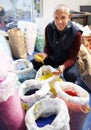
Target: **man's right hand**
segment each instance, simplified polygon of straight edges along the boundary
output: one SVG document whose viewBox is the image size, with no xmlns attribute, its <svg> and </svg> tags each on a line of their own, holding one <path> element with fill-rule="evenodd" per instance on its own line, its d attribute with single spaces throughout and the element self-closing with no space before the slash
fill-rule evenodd
<svg viewBox="0 0 91 130">
<path fill-rule="evenodd" d="M 34 57 L 37 62 L 43 62 L 44 60 L 47 56 L 47 54 L 45 53 L 37 53 L 37 55 L 36 53 Z"/>
</svg>

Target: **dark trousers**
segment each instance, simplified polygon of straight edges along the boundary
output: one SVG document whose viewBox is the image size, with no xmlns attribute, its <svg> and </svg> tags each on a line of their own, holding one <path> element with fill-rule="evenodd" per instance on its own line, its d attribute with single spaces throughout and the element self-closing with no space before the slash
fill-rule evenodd
<svg viewBox="0 0 91 130">
<path fill-rule="evenodd" d="M 79 79 L 77 78 L 80 77 L 80 75 L 78 67 L 78 63 L 76 62 L 73 66 L 68 69 L 64 71 L 63 76 L 66 81 L 73 82 L 73 83 L 77 81 L 75 80 Z"/>
</svg>

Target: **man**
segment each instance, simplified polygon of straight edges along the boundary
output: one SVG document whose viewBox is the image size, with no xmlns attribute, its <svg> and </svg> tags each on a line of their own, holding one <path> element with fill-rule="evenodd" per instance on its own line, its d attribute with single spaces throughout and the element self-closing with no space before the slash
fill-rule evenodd
<svg viewBox="0 0 91 130">
<path fill-rule="evenodd" d="M 44 53 L 40 53 L 39 56 L 43 58 L 42 59 L 45 65 L 50 65 L 55 68 L 59 68 L 58 69 L 54 74 L 62 74 L 63 72 L 63 75 L 67 82 L 68 81 L 75 82 L 79 76 L 79 74 L 77 60 L 78 53 L 80 49 L 81 43 L 81 39 L 82 31 L 75 25 L 70 21 L 71 16 L 69 8 L 65 5 L 62 5 L 60 4 L 55 7 L 53 15 L 53 22 L 50 23 L 46 26 L 45 31 L 45 37 L 46 43 L 44 51 Z M 37 71 L 41 65 L 40 60 L 36 59 L 36 61 L 33 61 L 33 62 L 34 67 Z M 36 63 L 37 60 L 37 65 Z"/>
</svg>

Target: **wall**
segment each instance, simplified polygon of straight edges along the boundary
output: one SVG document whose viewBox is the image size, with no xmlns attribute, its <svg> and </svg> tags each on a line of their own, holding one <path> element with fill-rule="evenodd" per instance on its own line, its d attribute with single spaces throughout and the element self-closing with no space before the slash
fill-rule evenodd
<svg viewBox="0 0 91 130">
<path fill-rule="evenodd" d="M 50 20 L 52 17 L 53 10 L 55 6 L 56 5 L 60 3 L 67 4 L 71 10 L 79 11 L 80 10 L 79 6 L 80 7 L 79 5 L 91 5 L 91 0 L 68 0 L 70 1 L 66 0 L 40 0 L 44 3 L 43 4 L 42 10 L 43 18 L 46 19 Z M 19 4 L 17 4 L 17 8 L 22 8 L 23 12 L 25 9 L 25 4 L 23 3 L 28 3 L 29 2 L 30 5 L 30 2 L 29 1 L 32 1 L 30 0 L 0 0 L 0 4 L 4 6 L 3 7 L 6 9 L 4 10 L 8 10 L 12 9 L 12 5 L 11 2 L 14 1 L 14 2 Z M 30 11 L 32 10 L 30 9 L 29 9 Z"/>
<path fill-rule="evenodd" d="M 46 18 L 47 15 L 51 15 L 50 14 L 53 8 L 56 4 L 62 3 L 66 4 L 71 8 L 69 9 L 79 10 L 79 5 L 84 5 L 88 4 L 86 5 L 90 4 L 91 6 L 91 0 L 68 0 L 70 1 L 66 0 L 40 0 L 43 1 L 43 13 Z M 0 4 L 3 5 L 6 10 L 10 10 L 8 9 L 12 8 L 12 6 L 11 2 L 14 1 L 15 3 L 21 1 L 23 0 L 20 0 L 0 0 Z M 27 2 L 25 1 L 31 1 L 29 0 L 24 0 L 23 1 Z"/>
<path fill-rule="evenodd" d="M 68 6 L 70 6 L 68 7 L 72 10 L 79 11 L 80 10 L 79 5 L 91 5 L 91 0 L 68 0 L 70 1 L 66 0 L 43 0 L 43 17 L 49 19 L 52 17 L 52 13 L 53 9 L 55 6 L 56 5 L 60 3 L 65 4 Z"/>
<path fill-rule="evenodd" d="M 11 1 L 13 0 L 0 0 L 0 5 L 1 5 L 6 9 L 4 10 L 8 10 L 12 8 L 12 6 Z"/>
</svg>

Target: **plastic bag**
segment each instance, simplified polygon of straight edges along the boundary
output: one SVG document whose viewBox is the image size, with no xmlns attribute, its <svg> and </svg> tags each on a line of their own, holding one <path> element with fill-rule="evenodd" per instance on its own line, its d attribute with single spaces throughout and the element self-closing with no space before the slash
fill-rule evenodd
<svg viewBox="0 0 91 130">
<path fill-rule="evenodd" d="M 13 95 L 13 94 L 17 88 L 18 82 L 18 78 L 16 74 L 12 73 L 6 73 L 1 75 L 0 73 L 0 102 L 7 101 L 9 97 Z"/>
<path fill-rule="evenodd" d="M 36 51 L 41 52 L 45 51 L 44 50 L 45 44 L 45 37 L 43 35 L 39 35 L 38 33 L 36 41 L 35 46 Z"/>
<path fill-rule="evenodd" d="M 0 45 L 8 56 L 9 56 L 12 62 L 13 58 L 12 53 L 11 51 L 11 48 L 10 48 L 8 40 L 6 40 L 5 35 L 4 37 L 1 33 L 0 36 Z"/>
<path fill-rule="evenodd" d="M 8 72 L 12 72 L 13 71 L 12 60 L 11 58 L 7 53 L 2 47 L 1 45 L 0 47 L 0 73 Z"/>
<path fill-rule="evenodd" d="M 24 109 L 27 109 L 33 105 L 35 104 L 33 103 L 35 103 L 42 98 L 44 98 L 49 92 L 50 88 L 48 83 L 47 82 L 43 82 L 33 79 L 29 80 L 27 80 L 23 82 L 20 86 L 19 93 L 20 98 L 23 102 Z"/>
<path fill-rule="evenodd" d="M 27 130 L 70 130 L 69 123 L 70 118 L 69 117 L 68 109 L 64 101 L 57 98 L 52 98 L 49 97 L 42 99 L 34 104 L 27 112 L 25 117 L 25 121 L 27 128 Z M 56 114 L 56 116 L 52 122 L 51 124 L 46 124 L 46 125 L 42 127 L 38 127 L 36 121 L 39 120 L 37 119 L 41 117 L 45 118 L 51 116 L 49 115 L 54 115 L 52 114 Z"/>
<path fill-rule="evenodd" d="M 37 35 L 37 27 L 35 23 L 33 23 L 27 22 L 25 28 L 25 40 L 27 51 L 28 54 L 31 55 L 32 55 L 33 52 L 35 48 L 35 46 Z"/>
<path fill-rule="evenodd" d="M 33 69 L 33 65 L 29 60 L 25 59 L 20 59 L 13 61 L 13 63 L 12 63 L 14 67 L 14 71 L 17 75 L 20 82 L 25 82 L 23 81 L 27 80 L 35 78 L 36 72 L 37 71 Z"/>
<path fill-rule="evenodd" d="M 53 72 L 57 70 L 49 65 L 44 65 L 37 71 L 35 79 L 42 81 L 44 81 L 48 82 L 50 86 L 50 90 L 53 94 L 54 95 L 56 96 L 56 92 L 54 88 L 54 83 L 57 81 L 63 81 L 63 79 L 61 75 L 55 75 L 51 72 Z"/>
<path fill-rule="evenodd" d="M 40 67 L 41 68 L 37 71 L 35 79 L 36 78 L 38 80 L 46 80 L 44 81 L 50 82 L 52 80 L 56 78 L 56 76 L 55 76 L 51 73 L 55 71 L 55 69 L 49 65 L 42 65 L 44 66 Z"/>
<path fill-rule="evenodd" d="M 17 91 L 16 87 L 17 89 L 18 80 L 17 76 L 13 73 L 7 73 L 7 75 L 3 76 L 3 80 L 0 81 L 0 130 L 7 130 L 5 129 L 14 130 L 26 130 L 25 122 L 24 121 L 25 113 L 22 107 L 21 102 L 21 101 L 18 95 Z"/>
<path fill-rule="evenodd" d="M 82 130 L 83 125 L 88 113 L 89 113 L 90 109 L 89 104 L 90 96 L 89 98 L 89 93 L 85 90 L 79 86 L 73 83 L 69 82 L 56 82 L 54 86 L 57 93 L 57 96 L 65 101 L 69 109 L 70 117 L 70 124 L 71 130 Z"/>
</svg>

